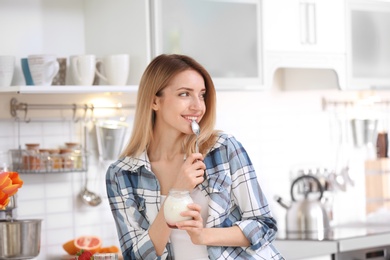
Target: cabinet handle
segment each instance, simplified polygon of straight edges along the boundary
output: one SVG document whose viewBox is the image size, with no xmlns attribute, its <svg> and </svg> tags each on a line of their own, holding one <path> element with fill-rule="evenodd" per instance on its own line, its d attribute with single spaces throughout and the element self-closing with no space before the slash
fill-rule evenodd
<svg viewBox="0 0 390 260">
<path fill-rule="evenodd" d="M 308 44 L 315 44 L 317 43 L 316 30 L 317 32 L 316 17 L 316 7 L 315 3 L 307 3 L 307 22 L 308 40 Z"/>
<path fill-rule="evenodd" d="M 317 40 L 316 33 L 316 8 L 315 3 L 300 2 L 300 32 L 301 44 L 316 44 Z"/>
<path fill-rule="evenodd" d="M 307 44 L 307 7 L 307 3 L 301 2 L 300 3 L 300 8 L 299 6 L 300 12 L 300 17 L 299 15 L 300 21 L 300 35 L 301 43 L 302 45 Z"/>
</svg>

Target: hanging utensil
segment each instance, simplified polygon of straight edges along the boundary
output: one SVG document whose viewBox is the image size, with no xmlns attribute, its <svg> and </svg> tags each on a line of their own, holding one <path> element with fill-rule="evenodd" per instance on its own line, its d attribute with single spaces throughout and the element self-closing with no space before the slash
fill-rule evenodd
<svg viewBox="0 0 390 260">
<path fill-rule="evenodd" d="M 99 205 L 102 201 L 101 197 L 95 193 L 88 190 L 87 185 L 88 187 L 88 172 L 85 172 L 85 182 L 84 189 L 80 192 L 79 196 L 82 201 L 86 204 L 90 206 L 95 206 Z"/>
<path fill-rule="evenodd" d="M 93 192 L 89 191 L 88 188 L 88 173 L 86 170 L 85 174 L 84 187 L 82 190 L 79 194 L 79 198 L 86 204 L 90 206 L 95 206 L 99 205 L 102 201 L 101 197 Z M 88 142 L 88 130 L 86 125 L 84 125 L 84 146 L 85 152 L 87 152 Z"/>
</svg>

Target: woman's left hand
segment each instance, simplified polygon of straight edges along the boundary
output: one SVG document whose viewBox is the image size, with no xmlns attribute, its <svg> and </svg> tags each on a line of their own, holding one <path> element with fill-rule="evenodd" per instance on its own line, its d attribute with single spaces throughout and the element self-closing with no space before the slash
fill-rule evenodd
<svg viewBox="0 0 390 260">
<path fill-rule="evenodd" d="M 200 245 L 204 244 L 203 229 L 203 220 L 201 214 L 201 207 L 197 204 L 192 204 L 187 205 L 187 206 L 190 210 L 181 213 L 182 216 L 188 216 L 192 217 L 192 220 L 181 221 L 181 222 L 176 223 L 176 225 L 178 229 L 187 231 L 191 239 L 192 243 L 197 244 L 195 245 Z"/>
</svg>

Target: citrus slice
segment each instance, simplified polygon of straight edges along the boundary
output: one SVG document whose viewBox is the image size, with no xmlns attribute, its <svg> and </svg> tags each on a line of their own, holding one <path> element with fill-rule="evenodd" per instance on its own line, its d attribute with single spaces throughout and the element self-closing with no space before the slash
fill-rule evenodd
<svg viewBox="0 0 390 260">
<path fill-rule="evenodd" d="M 70 255 L 74 255 L 80 250 L 75 246 L 74 239 L 73 239 L 71 240 L 70 240 L 63 244 L 63 249 Z"/>
<path fill-rule="evenodd" d="M 98 252 L 101 247 L 102 243 L 101 239 L 97 236 L 80 236 L 75 239 L 74 240 L 74 246 L 81 250 L 82 249 L 86 250 L 92 253 L 93 254 L 97 252 Z"/>
</svg>

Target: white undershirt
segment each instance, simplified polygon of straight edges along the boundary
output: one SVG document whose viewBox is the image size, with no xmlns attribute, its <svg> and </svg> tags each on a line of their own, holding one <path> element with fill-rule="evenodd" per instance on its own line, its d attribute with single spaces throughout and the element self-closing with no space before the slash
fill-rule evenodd
<svg viewBox="0 0 390 260">
<path fill-rule="evenodd" d="M 175 259 L 182 260 L 200 260 L 209 259 L 208 257 L 207 246 L 199 245 L 194 245 L 186 231 L 177 229 L 173 229 L 170 236 L 170 240 L 173 248 Z M 195 203 L 201 206 L 201 214 L 203 221 L 203 225 L 205 226 L 206 221 L 208 214 L 208 200 L 202 193 L 199 188 L 195 188 L 190 195 L 194 202 Z M 161 195 L 161 204 L 165 200 L 166 196 Z"/>
</svg>

